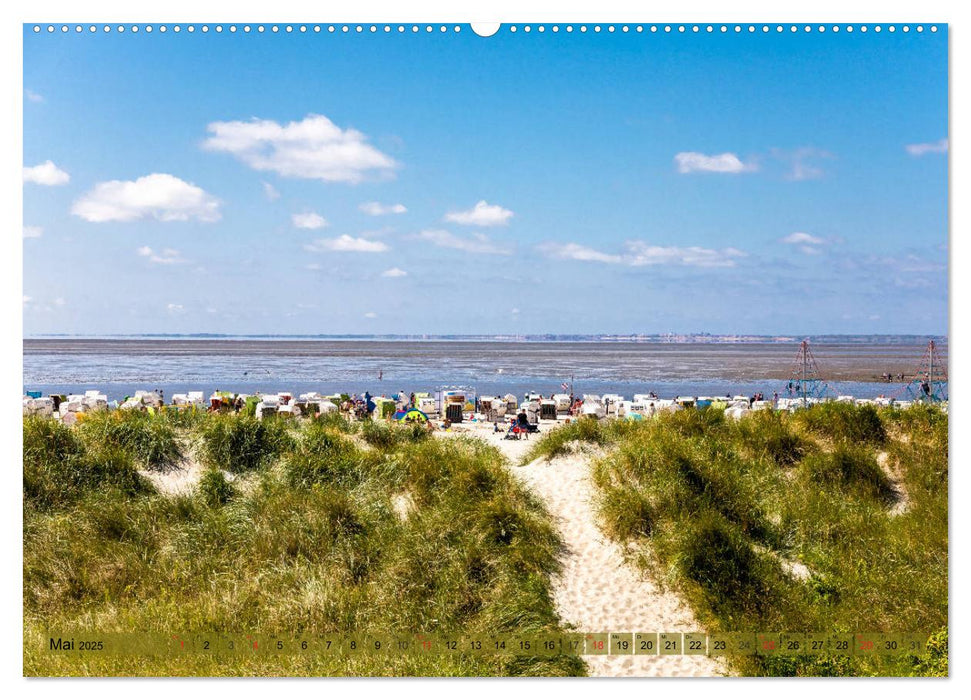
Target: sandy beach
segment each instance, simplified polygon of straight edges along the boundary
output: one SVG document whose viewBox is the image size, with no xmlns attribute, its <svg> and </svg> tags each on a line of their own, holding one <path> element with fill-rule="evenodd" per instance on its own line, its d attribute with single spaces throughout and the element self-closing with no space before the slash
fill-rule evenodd
<svg viewBox="0 0 971 700">
<path fill-rule="evenodd" d="M 536 437 L 531 440 L 505 440 L 502 433 L 493 433 L 491 425 L 471 424 L 456 425 L 448 432 L 435 433 L 442 438 L 464 435 L 474 436 L 498 447 L 509 460 L 508 468 L 546 505 L 557 523 L 567 548 L 563 574 L 553 581 L 556 606 L 562 620 L 584 631 L 621 632 L 702 632 L 690 610 L 673 591 L 663 591 L 644 575 L 625 562 L 621 548 L 606 538 L 599 528 L 593 500 L 595 492 L 589 473 L 593 452 L 579 452 L 547 462 L 541 459 L 524 466 L 517 466 Z M 718 660 L 702 656 L 585 656 L 590 676 L 604 677 L 633 676 L 650 677 L 693 676 L 698 677 L 727 675 L 727 668 Z M 553 423 L 544 421 L 541 428 L 544 432 L 553 428 Z"/>
</svg>

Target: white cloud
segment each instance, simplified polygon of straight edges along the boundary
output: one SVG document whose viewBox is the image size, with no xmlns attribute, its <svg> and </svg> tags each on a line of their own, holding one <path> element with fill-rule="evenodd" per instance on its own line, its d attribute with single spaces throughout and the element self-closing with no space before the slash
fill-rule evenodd
<svg viewBox="0 0 971 700">
<path fill-rule="evenodd" d="M 510 219 L 514 216 L 513 212 L 498 205 L 489 205 L 485 200 L 481 200 L 470 210 L 450 212 L 445 215 L 444 220 L 464 225 L 471 225 L 484 227 L 506 225 Z"/>
<path fill-rule="evenodd" d="M 43 233 L 43 228 L 38 226 L 30 226 L 24 225 L 22 233 L 24 239 L 33 238 L 40 238 Z"/>
<path fill-rule="evenodd" d="M 23 305 L 26 306 L 30 305 L 33 301 L 33 298 L 27 295 L 23 295 Z"/>
<path fill-rule="evenodd" d="M 32 102 L 39 103 L 44 102 L 44 97 L 38 93 L 35 92 L 29 89 L 25 89 L 24 92 L 27 99 Z"/>
<path fill-rule="evenodd" d="M 517 315 L 520 313 L 520 309 L 518 308 L 513 308 L 510 313 L 513 315 Z"/>
<path fill-rule="evenodd" d="M 147 246 L 142 246 L 137 249 L 138 255 L 149 258 L 150 262 L 156 264 L 182 264 L 188 262 L 180 256 L 180 251 L 170 248 L 166 248 L 158 252 Z"/>
<path fill-rule="evenodd" d="M 74 203 L 71 210 L 73 214 L 90 222 L 101 222 L 116 221 L 127 222 L 150 217 L 162 221 L 183 221 L 194 219 L 205 222 L 212 222 L 220 219 L 219 200 L 198 187 L 169 174 L 155 173 L 130 181 L 112 181 L 100 183 Z"/>
<path fill-rule="evenodd" d="M 364 318 L 372 319 L 377 317 L 377 314 L 374 312 L 368 312 L 364 314 Z"/>
<path fill-rule="evenodd" d="M 417 239 L 428 241 L 439 247 L 455 249 L 477 254 L 510 255 L 511 251 L 496 244 L 483 234 L 477 233 L 468 238 L 461 238 L 445 230 L 425 230 L 417 235 Z"/>
<path fill-rule="evenodd" d="M 552 243 L 538 245 L 539 250 L 551 258 L 568 259 L 582 261 L 591 261 L 615 264 L 623 262 L 622 255 L 609 254 L 575 243 L 558 244 Z"/>
<path fill-rule="evenodd" d="M 949 148 L 949 143 L 948 139 L 940 139 L 939 141 L 930 143 L 921 143 L 906 145 L 905 149 L 911 156 L 919 157 L 929 153 L 946 153 Z"/>
<path fill-rule="evenodd" d="M 293 214 L 291 218 L 294 226 L 303 229 L 319 229 L 328 226 L 328 221 L 323 217 L 315 212 L 309 212 L 305 213 Z"/>
<path fill-rule="evenodd" d="M 781 243 L 797 246 L 800 251 L 809 255 L 818 255 L 821 251 L 821 247 L 830 244 L 827 240 L 818 236 L 803 232 L 794 232 L 780 239 Z"/>
<path fill-rule="evenodd" d="M 167 312 L 173 315 L 178 315 L 184 313 L 184 306 L 181 304 L 172 303 L 168 303 L 166 306 Z"/>
<path fill-rule="evenodd" d="M 66 300 L 62 297 L 58 297 L 53 300 L 53 302 L 54 306 L 58 307 L 62 307 L 66 305 Z"/>
<path fill-rule="evenodd" d="M 41 185 L 52 186 L 64 185 L 70 181 L 70 177 L 67 172 L 57 167 L 50 159 L 45 162 L 35 166 L 23 168 L 23 178 L 24 182 L 30 182 Z"/>
<path fill-rule="evenodd" d="M 758 168 L 755 163 L 744 163 L 735 153 L 725 153 L 714 155 L 707 155 L 697 152 L 680 152 L 675 155 L 674 159 L 678 167 L 678 172 L 684 174 L 696 172 L 709 172 L 735 174 L 754 171 Z"/>
<path fill-rule="evenodd" d="M 393 267 L 381 273 L 381 277 L 395 278 L 407 276 L 407 272 L 397 267 Z"/>
<path fill-rule="evenodd" d="M 720 249 L 711 249 L 698 246 L 681 247 L 651 245 L 643 241 L 636 240 L 625 242 L 625 252 L 618 254 L 607 253 L 575 243 L 560 244 L 550 243 L 542 244 L 537 248 L 546 255 L 553 258 L 624 265 L 631 267 L 637 267 L 659 265 L 713 268 L 718 267 L 735 267 L 737 258 L 747 256 L 745 252 L 732 247 Z"/>
<path fill-rule="evenodd" d="M 264 195 L 268 201 L 272 201 L 276 200 L 280 198 L 280 194 L 276 187 L 275 187 L 270 183 L 263 181 L 261 182 L 263 189 Z"/>
<path fill-rule="evenodd" d="M 747 256 L 743 251 L 730 247 L 718 250 L 705 248 L 697 246 L 683 247 L 669 246 L 665 247 L 650 245 L 642 241 L 631 241 L 626 244 L 628 251 L 628 264 L 632 266 L 640 266 L 661 264 L 700 267 L 733 267 L 736 263 L 734 259 Z"/>
<path fill-rule="evenodd" d="M 825 242 L 822 238 L 803 232 L 794 232 L 781 239 L 782 242 L 795 245 L 821 245 Z"/>
<path fill-rule="evenodd" d="M 305 264 L 305 269 L 313 271 L 316 271 L 321 269 L 321 265 L 317 263 L 310 263 L 306 265 Z"/>
<path fill-rule="evenodd" d="M 331 239 L 318 239 L 311 243 L 304 246 L 304 249 L 310 252 L 351 252 L 378 253 L 388 251 L 389 247 L 381 241 L 373 241 L 362 238 L 355 238 L 345 234 L 337 238 Z"/>
<path fill-rule="evenodd" d="M 378 202 L 366 202 L 359 205 L 359 209 L 366 214 L 373 216 L 378 216 L 392 214 L 402 214 L 407 212 L 407 208 L 403 205 L 399 203 L 387 205 L 382 204 Z"/>
<path fill-rule="evenodd" d="M 397 164 L 393 159 L 369 145 L 365 134 L 353 129 L 341 129 L 325 116 L 310 114 L 301 121 L 294 121 L 284 125 L 271 120 L 212 122 L 206 128 L 211 135 L 202 144 L 208 150 L 230 153 L 255 170 L 275 172 L 284 177 L 355 183 L 362 181 L 370 174 L 390 176 Z"/>
</svg>

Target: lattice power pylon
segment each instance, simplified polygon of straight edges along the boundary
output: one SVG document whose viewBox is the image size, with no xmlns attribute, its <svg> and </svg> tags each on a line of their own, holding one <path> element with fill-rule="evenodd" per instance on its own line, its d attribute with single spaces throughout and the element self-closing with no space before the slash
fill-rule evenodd
<svg viewBox="0 0 971 700">
<path fill-rule="evenodd" d="M 800 347 L 789 374 L 786 390 L 789 396 L 802 398 L 804 404 L 808 398 L 820 399 L 829 391 L 826 383 L 820 376 L 818 366 L 807 339 L 800 343 Z"/>
<path fill-rule="evenodd" d="M 912 400 L 933 403 L 937 403 L 948 400 L 948 383 L 946 362 L 941 359 L 935 341 L 931 340 L 928 344 L 916 373 L 911 381 L 907 386 L 907 393 Z"/>
</svg>

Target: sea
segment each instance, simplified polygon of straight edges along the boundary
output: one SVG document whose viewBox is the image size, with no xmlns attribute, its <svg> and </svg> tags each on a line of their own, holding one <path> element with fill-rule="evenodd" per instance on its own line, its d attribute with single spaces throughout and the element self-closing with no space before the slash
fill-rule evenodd
<svg viewBox="0 0 971 700">
<path fill-rule="evenodd" d="M 189 391 L 276 392 L 281 391 L 388 395 L 416 391 L 434 391 L 443 387 L 466 387 L 481 395 L 538 393 L 619 394 L 624 396 L 652 392 L 661 397 L 739 395 L 786 396 L 803 371 L 799 343 L 770 341 L 730 342 L 659 342 L 584 340 L 567 341 L 488 339 L 321 339 L 317 338 L 125 337 L 99 338 L 51 337 L 23 340 L 23 390 L 68 394 L 98 388 L 112 400 L 120 400 L 138 390 L 162 390 L 165 396 Z M 929 339 L 920 337 L 876 336 L 862 341 L 829 338 L 809 345 L 819 381 L 812 386 L 829 396 L 850 395 L 860 398 L 890 397 L 907 398 L 908 381 L 917 371 Z M 938 339 L 938 354 L 946 363 L 947 343 Z"/>
</svg>

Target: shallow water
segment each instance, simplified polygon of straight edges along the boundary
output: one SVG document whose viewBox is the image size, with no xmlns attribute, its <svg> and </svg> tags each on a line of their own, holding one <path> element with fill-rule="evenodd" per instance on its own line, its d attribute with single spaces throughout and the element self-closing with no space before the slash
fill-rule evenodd
<svg viewBox="0 0 971 700">
<path fill-rule="evenodd" d="M 545 394 L 558 392 L 572 381 L 575 393 L 618 393 L 626 396 L 653 391 L 664 398 L 680 395 L 750 395 L 761 391 L 768 399 L 776 392 L 785 397 L 787 379 L 799 371 L 795 364 L 797 345 L 776 343 L 713 344 L 705 343 L 415 341 L 352 340 L 78 339 L 24 339 L 24 389 L 67 393 L 97 388 L 107 392 L 110 399 L 122 398 L 138 389 L 162 389 L 166 395 L 190 390 L 277 391 L 281 390 L 389 394 L 400 391 L 430 391 L 443 385 L 473 385 L 480 394 L 539 392 Z M 905 385 L 880 381 L 883 372 L 911 376 L 917 368 L 925 346 L 890 343 L 822 343 L 812 346 L 821 377 L 826 380 L 831 393 L 868 397 L 900 395 Z"/>
</svg>

